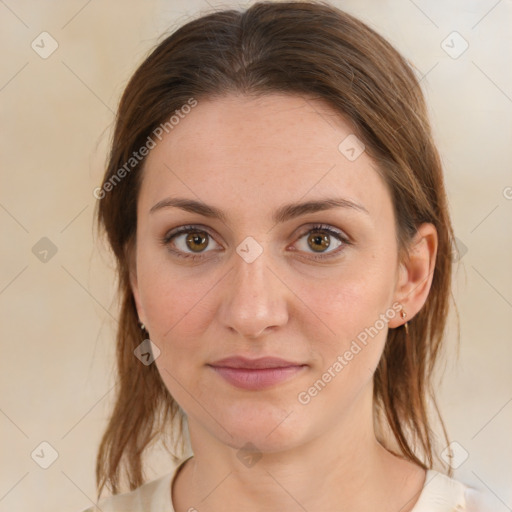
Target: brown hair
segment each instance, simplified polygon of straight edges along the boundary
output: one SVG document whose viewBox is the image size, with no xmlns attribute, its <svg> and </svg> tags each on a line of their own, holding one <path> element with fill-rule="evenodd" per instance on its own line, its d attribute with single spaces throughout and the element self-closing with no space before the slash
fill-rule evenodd
<svg viewBox="0 0 512 512">
<path fill-rule="evenodd" d="M 144 482 L 142 459 L 143 453 L 155 439 L 171 435 L 176 447 L 183 434 L 183 414 L 165 386 L 155 365 L 144 366 L 133 354 L 142 337 L 129 280 L 129 262 L 136 229 L 136 209 L 143 159 L 120 176 L 119 171 L 146 142 L 149 135 L 192 98 L 199 101 L 233 93 L 258 95 L 276 92 L 302 95 L 323 100 L 352 123 L 389 187 L 394 204 L 399 245 L 403 250 L 421 223 L 433 222 L 438 234 L 438 251 L 431 289 L 424 307 L 409 323 L 409 340 L 403 328 L 390 329 L 382 357 L 374 376 L 374 406 L 376 431 L 392 433 L 385 447 L 424 468 L 432 468 L 435 442 L 428 413 L 428 400 L 431 399 L 446 441 L 447 435 L 432 391 L 432 373 L 441 348 L 450 299 L 453 234 L 447 207 L 440 159 L 432 137 L 423 96 L 411 67 L 389 43 L 362 22 L 323 2 L 257 2 L 247 9 L 217 11 L 188 22 L 159 44 L 137 70 L 129 82 L 120 102 L 111 149 L 98 208 L 98 222 L 105 230 L 117 261 L 121 307 L 117 339 L 118 387 L 114 409 L 100 445 L 96 469 L 98 496 L 107 484 L 115 494 L 120 491 L 120 478 L 125 471 L 131 491 Z"/>
</svg>

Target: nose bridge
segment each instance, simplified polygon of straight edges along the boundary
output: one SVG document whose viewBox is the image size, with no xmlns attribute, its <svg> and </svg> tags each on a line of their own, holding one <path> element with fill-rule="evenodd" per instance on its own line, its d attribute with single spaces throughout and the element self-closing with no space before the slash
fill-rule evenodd
<svg viewBox="0 0 512 512">
<path fill-rule="evenodd" d="M 221 319 L 225 326 L 236 331 L 244 337 L 256 337 L 268 328 L 283 325 L 287 320 L 287 312 L 285 292 L 284 288 L 268 267 L 272 267 L 270 255 L 261 249 L 258 254 L 253 253 L 256 249 L 249 240 L 246 246 L 243 242 L 237 249 L 238 254 L 234 255 L 234 271 L 227 283 L 226 295 L 221 307 L 222 308 Z"/>
</svg>

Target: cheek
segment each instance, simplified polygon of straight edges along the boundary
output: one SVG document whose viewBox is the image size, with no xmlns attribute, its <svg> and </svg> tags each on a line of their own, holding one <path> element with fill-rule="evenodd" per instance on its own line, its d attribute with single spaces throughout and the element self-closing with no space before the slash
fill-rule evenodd
<svg viewBox="0 0 512 512">
<path fill-rule="evenodd" d="M 138 261 L 138 271 L 140 299 L 148 321 L 151 337 L 162 350 L 190 350 L 200 343 L 199 333 L 203 332 L 212 321 L 213 309 L 210 304 L 217 279 L 212 273 L 192 271 L 184 267 L 170 264 L 165 255 L 156 257 L 148 251 L 142 252 Z"/>
<path fill-rule="evenodd" d="M 394 289 L 394 283 L 395 269 L 390 258 L 387 262 L 382 259 L 370 258 L 343 268 L 338 273 L 334 273 L 327 279 L 316 280 L 312 279 L 302 283 L 297 293 L 303 299 L 311 313 L 303 319 L 303 329 L 312 329 L 335 346 L 354 337 L 367 327 L 372 326 L 391 305 Z"/>
<path fill-rule="evenodd" d="M 384 348 L 388 331 L 388 323 L 398 313 L 391 306 L 390 301 L 392 297 L 388 280 L 375 268 L 375 274 L 369 269 L 364 278 L 353 274 L 339 283 L 323 287 L 323 291 L 314 287 L 310 288 L 309 298 L 315 306 L 315 313 L 323 320 L 309 321 L 305 317 L 303 327 L 316 356 L 312 374 L 299 391 L 296 398 L 300 405 L 298 411 L 310 418 L 324 418 L 326 422 L 336 422 L 341 414 L 351 409 L 355 398 L 370 384 Z"/>
<path fill-rule="evenodd" d="M 350 267 L 340 271 L 335 278 L 320 282 L 312 280 L 302 288 L 301 297 L 307 297 L 306 301 L 315 314 L 302 315 L 303 323 L 301 327 L 316 354 L 316 360 L 314 376 L 302 390 L 304 400 L 314 402 L 313 408 L 307 407 L 304 412 L 311 414 L 319 407 L 331 408 L 333 414 L 346 409 L 353 397 L 358 395 L 361 389 L 371 381 L 383 351 L 388 330 L 388 322 L 393 319 L 397 312 L 392 307 L 395 269 L 393 254 L 389 253 L 388 257 L 375 258 L 371 256 L 357 261 L 352 261 Z"/>
<path fill-rule="evenodd" d="M 141 299 L 145 309 L 150 331 L 150 337 L 160 350 L 160 354 L 155 363 L 166 386 L 173 398 L 188 412 L 190 404 L 190 393 L 193 389 L 193 396 L 198 400 L 202 400 L 202 388 L 197 367 L 203 365 L 208 350 L 204 333 L 213 321 L 213 309 L 209 305 L 211 299 L 210 294 L 216 281 L 206 277 L 196 279 L 186 276 L 186 271 L 173 270 L 168 263 L 165 265 L 148 265 L 139 269 L 143 284 L 141 291 Z"/>
</svg>

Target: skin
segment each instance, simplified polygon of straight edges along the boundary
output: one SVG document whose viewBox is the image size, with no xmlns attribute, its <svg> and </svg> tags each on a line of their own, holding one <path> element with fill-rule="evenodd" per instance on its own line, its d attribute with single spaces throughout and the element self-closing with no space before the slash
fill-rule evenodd
<svg viewBox="0 0 512 512">
<path fill-rule="evenodd" d="M 169 391 L 187 415 L 194 457 L 185 464 L 173 486 L 172 497 L 176 512 L 233 510 L 243 505 L 243 511 L 411 511 L 426 478 L 424 470 L 387 452 L 375 437 L 372 416 L 372 378 L 385 344 L 387 330 L 405 323 L 397 313 L 307 405 L 298 402 L 297 395 L 311 387 L 363 331 L 399 302 L 410 320 L 423 306 L 430 288 L 437 246 L 435 227 L 423 223 L 411 244 L 407 263 L 399 260 L 393 208 L 389 191 L 366 152 L 350 162 L 337 147 L 355 129 L 323 102 L 293 95 L 271 94 L 258 98 L 239 95 L 201 101 L 152 151 L 146 160 L 138 204 L 137 237 L 130 276 L 139 317 L 162 352 L 155 362 Z M 235 354 L 251 358 L 274 356 L 308 365 L 288 381 L 265 390 L 251 391 L 233 387 L 206 364 Z M 306 214 L 278 224 L 272 220 L 272 212 L 287 203 L 342 196 L 366 209 L 338 207 Z M 201 201 L 224 211 L 225 219 L 221 220 L 169 206 L 150 212 L 155 204 L 171 196 Z M 183 234 L 166 244 L 161 241 L 171 229 L 190 224 L 210 234 L 207 247 L 187 244 Z M 311 245 L 312 226 L 319 223 L 343 232 L 351 243 L 342 244 L 332 235 L 323 253 Z M 235 250 L 250 235 L 264 251 L 250 264 Z M 236 453 L 248 442 L 256 447 L 261 458 L 250 468 L 242 463 Z M 200 256 L 197 260 L 181 258 L 170 250 Z M 336 254 L 320 262 L 314 256 Z"/>
</svg>

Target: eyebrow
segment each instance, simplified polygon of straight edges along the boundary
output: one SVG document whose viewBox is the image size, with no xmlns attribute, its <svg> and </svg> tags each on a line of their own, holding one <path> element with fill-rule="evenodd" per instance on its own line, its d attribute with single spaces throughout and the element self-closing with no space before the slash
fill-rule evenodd
<svg viewBox="0 0 512 512">
<path fill-rule="evenodd" d="M 368 210 L 364 206 L 344 198 L 334 198 L 328 198 L 315 200 L 299 203 L 290 203 L 280 207 L 273 213 L 272 217 L 273 223 L 282 223 L 303 215 L 340 207 L 351 209 L 364 213 L 369 214 Z M 185 198 L 166 198 L 156 203 L 150 210 L 150 214 L 165 208 L 175 207 L 191 213 L 196 213 L 206 217 L 218 219 L 224 222 L 227 222 L 227 216 L 223 211 L 215 207 L 199 201 Z"/>
</svg>

